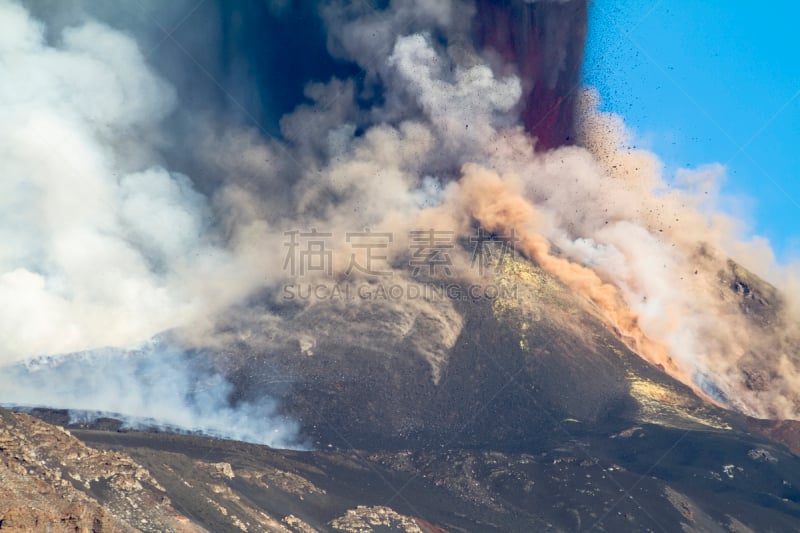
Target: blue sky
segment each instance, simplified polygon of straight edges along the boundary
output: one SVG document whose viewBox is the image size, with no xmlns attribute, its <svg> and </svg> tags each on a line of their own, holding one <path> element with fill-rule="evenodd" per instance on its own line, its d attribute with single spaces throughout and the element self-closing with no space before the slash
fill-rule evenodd
<svg viewBox="0 0 800 533">
<path fill-rule="evenodd" d="M 800 24 L 800 1 L 778 0 L 763 5 L 737 0 L 595 0 L 592 9 L 585 72 L 587 83 L 600 89 L 604 109 L 620 114 L 635 131 L 642 145 L 659 154 L 670 173 L 679 167 L 693 168 L 705 163 L 718 162 L 729 168 L 722 192 L 728 196 L 727 209 L 750 224 L 754 233 L 769 238 L 781 262 L 800 258 Z"/>
</svg>

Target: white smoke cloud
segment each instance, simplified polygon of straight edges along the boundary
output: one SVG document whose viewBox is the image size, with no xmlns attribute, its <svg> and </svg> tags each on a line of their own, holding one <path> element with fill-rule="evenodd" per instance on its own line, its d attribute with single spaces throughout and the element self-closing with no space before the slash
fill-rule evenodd
<svg viewBox="0 0 800 533">
<path fill-rule="evenodd" d="M 151 341 L 133 350 L 125 351 L 108 349 L 82 353 L 69 357 L 49 357 L 32 359 L 25 363 L 4 368 L 0 376 L 0 403 L 21 407 L 54 406 L 71 411 L 72 422 L 87 421 L 102 415 L 111 416 L 123 422 L 123 427 L 133 429 L 159 428 L 164 430 L 190 432 L 278 447 L 302 448 L 306 446 L 298 437 L 298 424 L 277 414 L 277 404 L 268 398 L 231 405 L 230 399 L 234 387 L 219 373 L 203 368 L 202 363 L 164 342 Z"/>
<path fill-rule="evenodd" d="M 58 48 L 46 44 L 41 24 L 31 19 L 19 5 L 5 2 L 0 5 L 0 19 L 5 28 L 0 49 L 4 59 L 0 68 L 0 92 L 2 96 L 0 140 L 4 170 L 0 235 L 4 244 L 0 253 L 0 335 L 4 340 L 0 360 L 8 362 L 35 355 L 63 352 L 136 341 L 186 320 L 196 309 L 195 296 L 184 292 L 183 274 L 203 265 L 224 260 L 224 252 L 214 248 L 204 226 L 205 201 L 186 178 L 156 166 L 144 167 L 136 164 L 140 154 L 150 151 L 145 139 L 129 159 L 126 145 L 132 137 L 152 135 L 158 123 L 175 104 L 174 92 L 148 69 L 132 40 L 109 28 L 93 22 L 65 31 Z"/>
<path fill-rule="evenodd" d="M 494 134 L 497 126 L 514 123 L 506 113 L 515 107 L 521 95 L 521 86 L 518 78 L 514 77 L 497 80 L 489 67 L 481 63 L 465 68 L 448 60 L 436 51 L 426 36 L 417 34 L 398 38 L 393 50 L 387 61 L 391 83 L 396 87 L 402 87 L 421 108 L 427 119 L 436 127 L 441 144 L 439 148 L 453 152 L 462 159 L 465 153 L 480 153 L 479 147 L 484 143 L 486 138 Z"/>
<path fill-rule="evenodd" d="M 0 338 L 0 364 L 6 365 L 40 356 L 79 352 L 106 346 L 124 347 L 134 345 L 163 331 L 197 321 L 238 299 L 264 276 L 257 264 L 246 267 L 246 256 L 225 248 L 214 228 L 210 200 L 198 193 L 189 177 L 166 169 L 159 160 L 160 123 L 177 106 L 175 91 L 149 68 L 133 38 L 93 20 L 66 29 L 51 44 L 44 25 L 31 17 L 21 5 L 5 1 L 0 4 L 0 150 L 4 177 L 0 185 Z M 149 418 L 151 423 L 271 444 L 297 444 L 293 426 L 274 417 L 269 398 L 232 408 L 227 402 L 231 386 L 219 373 L 205 376 L 210 382 L 205 390 L 190 394 L 197 378 L 167 351 L 154 347 L 143 362 L 119 352 L 54 361 L 51 369 L 6 366 L 2 375 L 3 402 L 114 412 L 124 417 Z"/>
</svg>

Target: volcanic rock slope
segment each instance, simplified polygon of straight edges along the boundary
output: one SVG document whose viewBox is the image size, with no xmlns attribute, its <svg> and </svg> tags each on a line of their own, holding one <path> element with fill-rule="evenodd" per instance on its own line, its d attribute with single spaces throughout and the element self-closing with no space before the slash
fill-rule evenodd
<svg viewBox="0 0 800 533">
<path fill-rule="evenodd" d="M 333 301 L 283 311 L 285 339 L 264 328 L 263 338 L 251 333 L 224 354 L 241 399 L 274 386 L 276 369 L 291 375 L 292 386 L 281 390 L 285 411 L 298 419 L 317 451 L 289 451 L 195 436 L 69 428 L 70 433 L 24 414 L 3 412 L 0 436 L 0 530 L 25 531 L 527 531 L 796 531 L 800 524 L 800 462 L 795 455 L 797 430 L 793 424 L 756 421 L 703 402 L 685 387 L 625 348 L 588 304 L 529 262 L 514 259 L 497 272 L 497 284 L 514 283 L 518 287 L 513 297 L 450 303 L 464 320 L 456 340 L 436 358 L 428 345 L 411 342 L 413 329 L 432 327 L 419 315 L 406 330 L 389 327 L 400 315 L 392 302 L 370 302 L 357 310 L 358 320 L 345 321 Z M 720 288 L 770 328 L 771 307 L 779 303 L 768 286 L 729 263 L 719 273 Z"/>
<path fill-rule="evenodd" d="M 579 427 L 560 445 L 538 454 L 456 449 L 370 452 L 353 450 L 306 452 L 279 451 L 260 446 L 190 436 L 73 430 L 88 446 L 63 430 L 24 415 L 5 413 L 0 474 L 3 483 L 0 513 L 3 531 L 394 531 L 403 532 L 472 531 L 796 531 L 800 475 L 797 460 L 777 445 L 730 431 L 681 431 L 642 423 L 611 435 L 582 432 Z"/>
</svg>

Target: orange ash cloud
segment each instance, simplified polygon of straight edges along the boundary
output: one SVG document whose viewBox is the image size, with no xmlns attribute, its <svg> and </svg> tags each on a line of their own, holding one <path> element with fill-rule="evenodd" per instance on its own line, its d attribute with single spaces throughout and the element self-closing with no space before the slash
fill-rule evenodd
<svg viewBox="0 0 800 533">
<path fill-rule="evenodd" d="M 518 239 L 517 244 L 518 250 L 545 270 L 592 303 L 606 320 L 616 335 L 627 347 L 647 360 L 694 389 L 697 394 L 709 401 L 713 401 L 695 385 L 685 371 L 677 365 L 664 345 L 648 337 L 640 327 L 637 314 L 627 306 L 617 288 L 613 285 L 604 281 L 591 269 L 552 254 L 549 241 L 536 231 L 540 218 L 534 207 L 521 193 L 521 181 L 513 176 L 501 176 L 489 169 L 473 164 L 468 164 L 462 169 L 464 176 L 460 183 L 460 200 L 467 211 L 488 231 L 507 234 L 514 232 Z"/>
</svg>

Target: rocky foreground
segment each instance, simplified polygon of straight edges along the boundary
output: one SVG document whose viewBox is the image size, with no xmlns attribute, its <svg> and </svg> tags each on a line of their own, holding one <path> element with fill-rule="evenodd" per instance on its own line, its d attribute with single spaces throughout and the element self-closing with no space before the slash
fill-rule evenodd
<svg viewBox="0 0 800 533">
<path fill-rule="evenodd" d="M 181 435 L 73 429 L 69 431 L 24 414 L 1 411 L 0 416 L 0 531 L 126 532 L 130 531 L 293 532 L 333 531 L 352 532 L 569 531 L 794 531 L 800 523 L 800 461 L 786 449 L 765 440 L 726 429 L 682 430 L 644 423 L 614 432 L 589 431 L 578 422 L 566 422 L 559 443 L 537 453 L 509 453 L 458 449 L 376 452 L 330 450 L 322 452 L 284 451 L 235 442 Z"/>
</svg>

